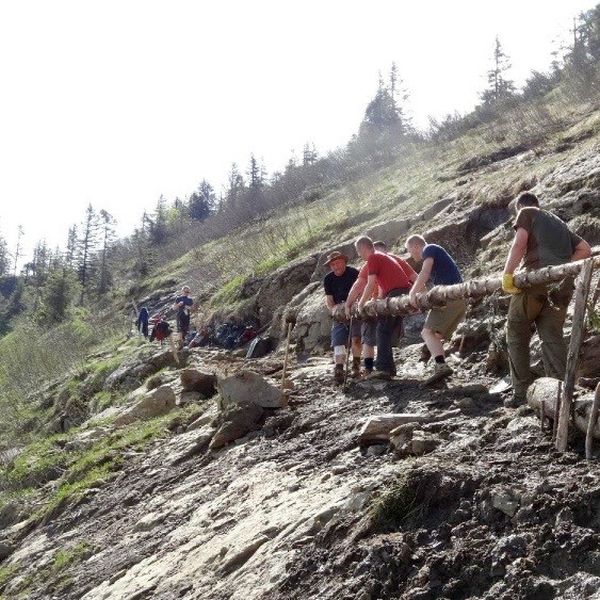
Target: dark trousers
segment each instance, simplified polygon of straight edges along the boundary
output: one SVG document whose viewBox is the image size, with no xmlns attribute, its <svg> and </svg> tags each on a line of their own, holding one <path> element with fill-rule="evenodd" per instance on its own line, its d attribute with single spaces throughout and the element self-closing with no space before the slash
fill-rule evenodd
<svg viewBox="0 0 600 600">
<path fill-rule="evenodd" d="M 139 328 L 141 332 L 145 338 L 148 338 L 148 322 L 141 322 L 139 326 Z"/>
<path fill-rule="evenodd" d="M 394 334 L 402 327 L 402 317 L 382 317 L 377 320 L 376 333 L 377 357 L 375 363 L 375 368 L 379 371 L 383 371 L 395 376 L 396 372 L 393 355 L 393 342 Z M 388 293 L 387 298 L 400 296 L 408 293 L 410 289 L 393 289 Z"/>
</svg>

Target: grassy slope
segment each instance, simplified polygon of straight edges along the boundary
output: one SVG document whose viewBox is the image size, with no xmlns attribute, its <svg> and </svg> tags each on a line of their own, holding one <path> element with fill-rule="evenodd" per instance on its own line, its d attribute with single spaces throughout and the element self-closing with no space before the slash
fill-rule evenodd
<svg viewBox="0 0 600 600">
<path fill-rule="evenodd" d="M 200 293 L 211 295 L 212 306 L 234 305 L 240 285 L 247 277 L 264 275 L 300 256 L 328 247 L 358 234 L 377 222 L 413 215 L 436 200 L 467 185 L 474 203 L 485 203 L 507 194 L 512 195 L 528 182 L 534 183 L 575 152 L 580 152 L 584 146 L 596 144 L 600 125 L 600 115 L 585 105 L 575 107 L 567 106 L 563 99 L 549 98 L 543 108 L 545 116 L 541 121 L 537 111 L 507 115 L 503 121 L 480 127 L 451 142 L 423 144 L 410 149 L 391 166 L 331 192 L 325 197 L 310 204 L 278 212 L 265 219 L 234 231 L 227 237 L 202 245 L 162 268 L 149 280 L 140 292 L 150 293 L 166 280 L 187 281 Z M 457 169 L 467 160 L 522 143 L 526 144 L 544 159 L 520 163 L 515 161 L 498 169 L 495 164 L 461 176 Z M 554 152 L 558 143 L 587 131 L 591 135 L 573 150 Z"/>
</svg>

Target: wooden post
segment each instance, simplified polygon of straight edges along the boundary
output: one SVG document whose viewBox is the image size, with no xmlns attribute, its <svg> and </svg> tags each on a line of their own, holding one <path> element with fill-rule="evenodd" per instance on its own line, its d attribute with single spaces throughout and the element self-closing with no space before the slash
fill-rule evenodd
<svg viewBox="0 0 600 600">
<path fill-rule="evenodd" d="M 542 433 L 544 431 L 546 416 L 546 404 L 544 399 L 540 403 L 540 415 L 541 429 Z"/>
<path fill-rule="evenodd" d="M 285 394 L 288 360 L 291 334 L 293 323 L 288 321 L 287 328 L 286 347 L 285 352 L 281 383 L 281 392 Z"/>
<path fill-rule="evenodd" d="M 344 376 L 343 391 L 345 392 L 347 389 L 348 372 L 350 363 L 350 358 L 352 351 L 352 335 L 353 317 L 351 317 L 348 328 L 348 334 L 346 350 L 346 360 Z"/>
<path fill-rule="evenodd" d="M 593 456 L 593 437 L 595 428 L 596 428 L 600 406 L 600 382 L 596 388 L 593 402 L 589 418 L 586 436 L 585 448 L 586 458 L 587 460 L 591 460 Z"/>
<path fill-rule="evenodd" d="M 567 358 L 566 372 L 563 387 L 562 400 L 559 413 L 557 433 L 555 445 L 557 450 L 564 452 L 567 446 L 568 431 L 573 393 L 574 391 L 576 374 L 579 362 L 579 355 L 585 324 L 585 316 L 587 305 L 587 299 L 589 294 L 594 264 L 594 259 L 585 259 L 577 285 L 572 328 Z"/>
<path fill-rule="evenodd" d="M 552 431 L 552 441 L 556 440 L 557 429 L 558 419 L 558 415 L 560 412 L 561 401 L 562 395 L 562 382 L 558 380 L 557 386 L 556 407 L 555 407 Z"/>
<path fill-rule="evenodd" d="M 171 333 L 168 337 L 170 348 L 173 354 L 174 358 L 175 361 L 177 365 L 180 365 L 180 362 L 177 349 L 176 348 L 175 343 L 173 339 L 173 334 Z"/>
</svg>

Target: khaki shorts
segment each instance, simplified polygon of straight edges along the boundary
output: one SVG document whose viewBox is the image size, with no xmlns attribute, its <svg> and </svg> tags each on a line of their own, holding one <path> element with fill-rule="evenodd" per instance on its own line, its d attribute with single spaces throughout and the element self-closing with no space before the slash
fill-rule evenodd
<svg viewBox="0 0 600 600">
<path fill-rule="evenodd" d="M 460 299 L 451 302 L 444 307 L 437 307 L 428 312 L 425 322 L 424 327 L 431 329 L 433 332 L 441 334 L 445 340 L 449 340 L 461 321 L 463 320 L 466 313 L 467 304 L 464 299 Z"/>
</svg>

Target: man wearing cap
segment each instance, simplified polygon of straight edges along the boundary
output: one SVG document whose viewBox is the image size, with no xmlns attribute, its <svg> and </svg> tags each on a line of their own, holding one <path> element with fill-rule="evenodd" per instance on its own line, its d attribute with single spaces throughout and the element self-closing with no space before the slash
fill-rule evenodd
<svg viewBox="0 0 600 600">
<path fill-rule="evenodd" d="M 328 257 L 326 263 L 332 271 L 326 275 L 324 279 L 325 302 L 332 315 L 337 305 L 345 302 L 352 287 L 358 276 L 358 270 L 353 267 L 347 265 L 348 259 L 344 254 L 338 251 L 334 251 Z M 335 366 L 334 371 L 334 381 L 339 384 L 344 383 L 344 366 L 346 359 L 346 352 L 350 350 L 346 348 L 349 332 L 349 325 L 334 321 L 331 330 L 331 345 L 333 349 Z M 357 377 L 360 373 L 361 347 L 361 322 L 353 319 L 351 332 L 352 342 L 353 364 L 353 375 Z"/>
<path fill-rule="evenodd" d="M 411 278 L 417 278 L 414 270 L 409 276 L 393 257 L 375 250 L 373 242 L 369 237 L 363 236 L 355 242 L 356 251 L 367 264 L 368 274 L 367 282 L 359 303 L 359 309 L 363 308 L 367 301 L 372 299 L 373 292 L 379 285 L 381 298 L 387 298 L 409 293 L 411 285 Z M 377 357 L 375 363 L 375 371 L 371 376 L 383 379 L 389 379 L 397 374 L 393 356 L 392 341 L 394 332 L 402 323 L 401 317 L 379 317 L 377 322 L 376 333 Z M 347 311 L 351 307 L 346 306 Z"/>
</svg>

